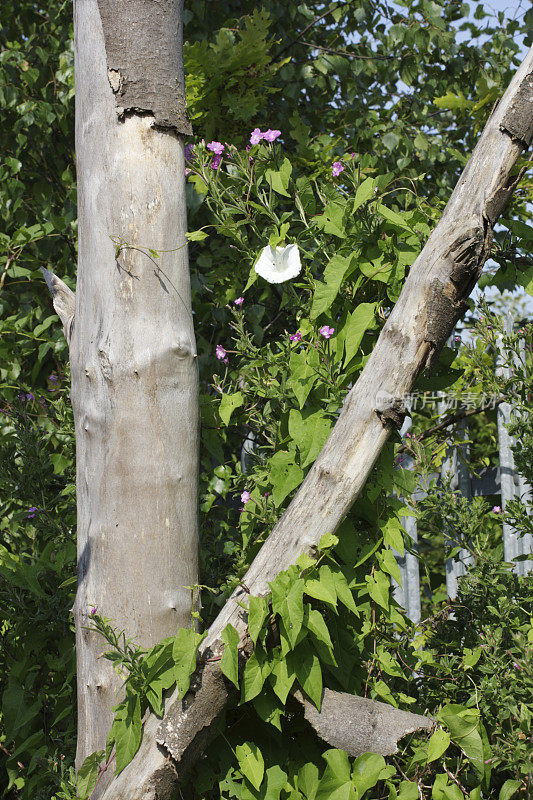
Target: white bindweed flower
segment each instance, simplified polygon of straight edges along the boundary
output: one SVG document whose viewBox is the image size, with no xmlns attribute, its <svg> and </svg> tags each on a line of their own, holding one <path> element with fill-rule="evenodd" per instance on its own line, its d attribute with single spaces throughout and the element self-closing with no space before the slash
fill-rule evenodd
<svg viewBox="0 0 533 800">
<path fill-rule="evenodd" d="M 292 244 L 282 247 L 273 247 L 269 244 L 263 249 L 259 258 L 255 265 L 255 272 L 270 283 L 281 283 L 297 276 L 301 270 L 301 264 L 299 252 L 297 244 Z"/>
</svg>

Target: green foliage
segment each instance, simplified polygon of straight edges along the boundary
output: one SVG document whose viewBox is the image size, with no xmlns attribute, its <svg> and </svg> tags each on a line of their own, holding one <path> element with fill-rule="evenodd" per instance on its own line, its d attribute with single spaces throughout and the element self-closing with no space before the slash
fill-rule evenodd
<svg viewBox="0 0 533 800">
<path fill-rule="evenodd" d="M 184 58 L 186 78 L 186 90 L 189 114 L 193 125 L 201 123 L 206 137 L 213 138 L 222 118 L 226 137 L 232 141 L 242 136 L 243 126 L 248 126 L 267 105 L 269 96 L 280 89 L 273 86 L 276 73 L 289 58 L 273 63 L 270 51 L 275 42 L 269 34 L 269 15 L 263 8 L 252 10 L 249 17 L 243 17 L 235 27 L 221 27 L 211 41 L 205 39 L 193 42 L 184 40 Z"/>
<path fill-rule="evenodd" d="M 72 762 L 75 733 L 73 707 L 75 700 L 75 657 L 73 645 L 73 628 L 69 613 L 73 600 L 75 577 L 75 495 L 73 461 L 73 431 L 70 407 L 52 383 L 53 392 L 45 398 L 22 396 L 4 407 L 0 414 L 0 606 L 2 610 L 0 633 L 0 740 L 5 757 L 3 773 L 0 777 L 0 790 L 4 797 L 49 798 L 51 789 L 60 784 L 64 768 Z"/>
<path fill-rule="evenodd" d="M 124 631 L 117 633 L 107 619 L 101 617 L 94 608 L 91 628 L 102 636 L 110 649 L 102 653 L 102 657 L 110 661 L 118 674 L 124 677 L 124 697 L 114 709 L 114 720 L 107 740 L 106 751 L 100 755 L 99 762 L 105 758 L 107 768 L 112 758 L 115 758 L 115 774 L 119 774 L 132 759 L 140 746 L 142 735 L 142 718 L 149 707 L 158 717 L 163 715 L 163 693 L 177 686 L 181 698 L 188 692 L 192 673 L 196 668 L 198 647 L 204 636 L 191 629 L 181 628 L 175 636 L 167 638 L 147 651 L 135 646 L 131 639 L 126 638 Z M 93 770 L 94 754 L 88 757 L 84 763 L 86 771 L 96 781 L 99 773 Z"/>
</svg>

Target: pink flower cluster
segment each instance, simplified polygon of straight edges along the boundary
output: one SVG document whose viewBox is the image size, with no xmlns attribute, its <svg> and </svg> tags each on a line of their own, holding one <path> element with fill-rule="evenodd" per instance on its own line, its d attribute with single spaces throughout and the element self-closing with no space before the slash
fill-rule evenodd
<svg viewBox="0 0 533 800">
<path fill-rule="evenodd" d="M 206 145 L 207 149 L 214 153 L 210 166 L 210 167 L 215 170 L 219 168 L 225 148 L 225 145 L 221 143 L 216 141 L 212 141 Z"/>
<path fill-rule="evenodd" d="M 289 336 L 290 341 L 295 342 L 297 342 L 301 341 L 302 337 L 302 335 L 300 331 L 297 331 L 296 333 Z"/>
<path fill-rule="evenodd" d="M 216 356 L 218 360 L 222 360 L 224 364 L 228 364 L 229 360 L 227 356 L 226 351 L 221 345 L 217 345 L 216 348 Z"/>
<path fill-rule="evenodd" d="M 337 177 L 345 168 L 341 161 L 337 161 L 333 163 L 332 168 L 332 173 L 333 177 Z"/>
<path fill-rule="evenodd" d="M 334 332 L 334 328 L 333 328 L 326 325 L 319 329 L 319 333 L 326 339 L 328 339 L 332 336 Z"/>
<path fill-rule="evenodd" d="M 271 143 L 275 141 L 281 134 L 281 130 L 269 129 L 265 132 L 261 132 L 259 128 L 255 128 L 252 132 L 250 138 L 250 143 L 253 145 L 257 145 L 263 139 Z"/>
</svg>

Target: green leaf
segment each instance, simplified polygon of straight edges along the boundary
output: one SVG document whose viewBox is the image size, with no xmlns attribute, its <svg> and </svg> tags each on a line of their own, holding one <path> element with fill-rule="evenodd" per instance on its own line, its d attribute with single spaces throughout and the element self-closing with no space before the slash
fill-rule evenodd
<svg viewBox="0 0 533 800">
<path fill-rule="evenodd" d="M 239 391 L 232 394 L 223 394 L 221 400 L 219 408 L 219 415 L 222 422 L 227 426 L 229 423 L 230 418 L 234 410 L 242 406 L 244 402 L 244 398 L 241 392 Z"/>
<path fill-rule="evenodd" d="M 207 238 L 209 234 L 205 233 L 205 231 L 201 230 L 186 233 L 186 237 L 188 241 L 193 242 L 201 241 Z M 159 253 L 155 253 L 156 257 L 158 257 Z M 149 251 L 153 254 L 154 254 L 154 251 Z"/>
<path fill-rule="evenodd" d="M 191 628 L 181 628 L 174 638 L 172 650 L 176 683 L 181 699 L 185 695 L 189 688 L 191 675 L 195 671 L 197 662 L 197 654 L 198 646 L 206 634 L 199 634 Z"/>
<path fill-rule="evenodd" d="M 238 668 L 238 653 L 239 635 L 235 628 L 229 623 L 221 634 L 221 638 L 225 645 L 220 664 L 221 671 L 237 688 L 239 687 Z"/>
<path fill-rule="evenodd" d="M 303 641 L 294 653 L 294 660 L 296 676 L 301 687 L 309 697 L 319 711 L 320 710 L 323 690 L 322 673 L 320 664 L 320 660 L 307 641 Z"/>
<path fill-rule="evenodd" d="M 404 530 L 398 518 L 393 516 L 388 519 L 381 529 L 383 536 L 384 542 L 398 552 L 401 557 L 404 553 L 404 543 L 403 536 Z"/>
<path fill-rule="evenodd" d="M 131 761 L 139 748 L 142 736 L 142 729 L 140 699 L 139 695 L 133 696 L 129 695 L 125 700 L 115 715 L 110 734 L 112 733 L 116 750 L 116 776 L 120 773 Z"/>
<path fill-rule="evenodd" d="M 465 669 L 470 668 L 476 665 L 479 660 L 481 656 L 482 650 L 481 646 L 472 649 L 468 648 L 464 648 L 463 655 L 463 664 Z"/>
<path fill-rule="evenodd" d="M 365 576 L 365 580 L 367 584 L 370 597 L 386 611 L 389 609 L 390 583 L 389 579 L 385 573 L 379 570 L 376 570 L 373 575 Z"/>
<path fill-rule="evenodd" d="M 265 176 L 266 180 L 274 191 L 281 195 L 289 197 L 288 187 L 292 171 L 292 166 L 290 161 L 285 157 L 279 170 L 266 169 Z"/>
<path fill-rule="evenodd" d="M 373 753 L 366 753 L 356 758 L 353 767 L 352 775 L 357 791 L 358 798 L 362 797 L 367 790 L 374 787 L 385 771 L 388 770 L 384 757 Z M 395 770 L 392 767 L 394 775 Z"/>
<path fill-rule="evenodd" d="M 322 642 L 328 647 L 332 649 L 333 645 L 331 639 L 328 629 L 322 614 L 317 610 L 311 609 L 306 605 L 304 616 L 304 623 L 317 639 Z"/>
<path fill-rule="evenodd" d="M 274 663 L 269 679 L 274 691 L 284 705 L 288 695 L 296 678 L 296 675 L 293 668 L 291 658 L 285 658 L 281 657 L 278 661 Z"/>
<path fill-rule="evenodd" d="M 397 148 L 400 141 L 399 136 L 391 132 L 389 132 L 382 137 L 382 141 L 385 147 L 391 152 Z"/>
<path fill-rule="evenodd" d="M 369 200 L 370 200 L 373 195 L 376 182 L 374 178 L 367 178 L 358 186 L 352 206 L 352 211 L 353 213 L 361 206 Z"/>
<path fill-rule="evenodd" d="M 467 100 L 462 92 L 457 95 L 453 94 L 449 89 L 446 94 L 439 97 L 435 97 L 433 101 L 436 106 L 443 109 L 452 110 L 466 110 L 475 105 L 475 100 Z"/>
<path fill-rule="evenodd" d="M 298 465 L 294 463 L 294 455 L 286 451 L 278 451 L 270 460 L 270 473 L 269 477 L 273 487 L 273 500 L 275 505 L 279 506 L 287 496 L 291 492 L 300 485 L 304 475 L 303 471 Z"/>
<path fill-rule="evenodd" d="M 76 787 L 79 800 L 87 800 L 94 790 L 99 774 L 99 765 L 105 754 L 103 750 L 92 753 L 85 759 L 76 776 Z"/>
<path fill-rule="evenodd" d="M 400 782 L 398 800 L 418 800 L 419 796 L 418 787 L 417 783 L 413 781 L 404 780 Z"/>
<path fill-rule="evenodd" d="M 256 743 L 246 742 L 241 745 L 236 746 L 235 751 L 241 772 L 250 782 L 257 791 L 260 788 L 264 773 L 264 759 Z"/>
<path fill-rule="evenodd" d="M 447 749 L 451 741 L 451 737 L 449 733 L 439 728 L 431 737 L 428 744 L 427 753 L 427 764 L 438 759 L 442 756 Z"/>
<path fill-rule="evenodd" d="M 394 211 L 382 204 L 378 204 L 377 211 L 386 221 L 410 232 L 412 232 L 412 228 L 407 222 L 402 214 Z"/>
<path fill-rule="evenodd" d="M 54 453 L 49 456 L 51 462 L 53 466 L 53 470 L 55 474 L 63 474 L 65 470 L 69 467 L 71 463 L 71 459 L 66 457 L 60 453 Z"/>
<path fill-rule="evenodd" d="M 346 232 L 343 224 L 343 220 L 345 209 L 345 204 L 340 204 L 336 202 L 331 202 L 326 205 L 322 214 L 314 217 L 313 221 L 316 227 L 322 230 L 327 234 L 331 234 L 343 239 L 345 238 Z"/>
<path fill-rule="evenodd" d="M 328 310 L 335 299 L 339 291 L 346 273 L 351 263 L 351 259 L 336 254 L 328 263 L 325 268 L 323 277 L 325 282 L 315 282 L 315 287 L 310 315 L 310 319 L 315 319 L 322 313 Z"/>
<path fill-rule="evenodd" d="M 309 800 L 314 800 L 319 784 L 319 773 L 318 768 L 313 762 L 308 762 L 301 767 L 298 773 L 297 782 L 297 787 L 305 796 Z"/>
<path fill-rule="evenodd" d="M 315 800 L 356 800 L 356 795 L 355 788 L 352 782 L 351 777 L 350 763 L 347 755 L 343 750 L 331 749 L 323 753 L 323 757 L 326 761 L 327 765 L 320 781 L 318 789 L 315 796 Z"/>
<path fill-rule="evenodd" d="M 242 688 L 242 701 L 245 702 L 251 700 L 259 694 L 267 677 L 271 670 L 271 666 L 265 659 L 264 655 L 259 651 L 255 651 L 247 660 L 243 675 Z"/>
<path fill-rule="evenodd" d="M 270 686 L 267 684 L 259 695 L 254 698 L 252 702 L 255 709 L 260 718 L 272 725 L 281 731 L 281 717 L 283 714 L 283 709 L 280 704 L 280 700 L 276 696 Z"/>
<path fill-rule="evenodd" d="M 381 568 L 386 572 L 393 577 L 396 582 L 401 586 L 401 575 L 399 567 L 393 552 L 389 548 L 381 551 L 378 558 Z"/>
<path fill-rule="evenodd" d="M 334 578 L 330 569 L 324 564 L 319 571 L 319 580 L 312 578 L 305 579 L 305 594 L 316 599 L 329 603 L 332 607 L 336 609 L 337 603 L 337 595 Z"/>
<path fill-rule="evenodd" d="M 289 385 L 294 393 L 299 404 L 300 410 L 304 405 L 310 392 L 317 379 L 317 369 L 319 365 L 319 359 L 318 352 L 314 347 L 309 352 L 303 351 L 293 351 L 290 356 L 289 365 L 291 376 L 289 380 Z"/>
<path fill-rule="evenodd" d="M 303 468 L 314 462 L 325 443 L 331 431 L 332 426 L 332 422 L 325 417 L 323 411 L 309 412 L 306 411 L 303 413 L 296 409 L 291 409 L 289 416 L 289 433 L 298 448 L 300 455 L 300 463 Z"/>
<path fill-rule="evenodd" d="M 480 728 L 480 714 L 478 709 L 470 708 L 456 704 L 448 704 L 443 707 L 438 715 L 438 720 L 448 728 L 454 743 L 460 747 L 471 762 L 476 773 L 482 780 L 484 776 L 484 751 Z"/>
<path fill-rule="evenodd" d="M 359 304 L 349 317 L 343 330 L 345 345 L 345 353 L 344 364 L 346 365 L 356 354 L 366 330 L 371 326 L 374 320 L 377 303 L 363 303 Z"/>
<path fill-rule="evenodd" d="M 248 612 L 248 625 L 250 636 L 254 644 L 255 644 L 268 613 L 268 606 L 266 598 L 253 596 L 250 596 Z"/>
<path fill-rule="evenodd" d="M 275 613 L 279 614 L 283 622 L 286 634 L 292 647 L 294 647 L 303 622 L 303 601 L 304 583 L 303 579 L 298 579 L 288 587 L 277 579 L 269 584 L 272 591 L 272 608 Z"/>
<path fill-rule="evenodd" d="M 521 788 L 522 782 L 517 780 L 507 779 L 501 788 L 499 795 L 498 800 L 508 800 Z"/>
</svg>

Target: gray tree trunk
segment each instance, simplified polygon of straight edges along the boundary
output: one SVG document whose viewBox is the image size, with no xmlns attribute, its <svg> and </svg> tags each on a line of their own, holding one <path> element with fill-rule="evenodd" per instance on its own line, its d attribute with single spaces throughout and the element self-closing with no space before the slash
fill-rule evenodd
<svg viewBox="0 0 533 800">
<path fill-rule="evenodd" d="M 247 590 L 254 595 L 267 595 L 269 582 L 296 560 L 302 552 L 313 552 L 324 533 L 335 531 L 363 487 L 378 456 L 394 427 L 400 427 L 406 412 L 405 398 L 421 371 L 431 365 L 467 306 L 467 299 L 479 277 L 491 247 L 493 227 L 519 181 L 513 170 L 518 160 L 533 138 L 533 51 L 532 47 L 500 102 L 494 110 L 440 220 L 412 267 L 400 296 L 357 383 L 350 392 L 331 435 L 289 507 L 274 528 L 247 573 L 210 628 L 199 653 L 210 658 L 196 682 L 198 688 L 183 700 L 175 690 L 168 700 L 162 723 L 152 714 L 148 715 L 139 752 L 105 793 L 105 800 L 168 800 L 172 795 L 178 778 L 205 748 L 210 733 L 232 695 L 215 659 L 224 650 L 220 634 L 229 622 L 238 630 L 243 647 L 247 640 Z M 331 733 L 331 725 L 322 722 L 320 728 Z"/>
<path fill-rule="evenodd" d="M 91 605 L 145 648 L 191 624 L 191 588 L 197 581 L 198 390 L 196 351 L 191 311 L 187 247 L 183 134 L 188 132 L 184 100 L 180 0 L 166 0 L 164 6 L 145 0 L 75 0 L 76 147 L 78 179 L 79 257 L 74 320 L 63 319 L 70 344 L 77 459 L 78 542 L 78 588 L 75 607 L 78 683 L 78 767 L 91 752 L 104 748 L 121 682 L 108 661 L 98 657 L 104 647 L 100 636 L 88 630 Z M 110 237 L 119 237 L 127 245 L 118 251 Z M 159 259 L 150 255 L 145 248 L 161 251 Z"/>
</svg>

